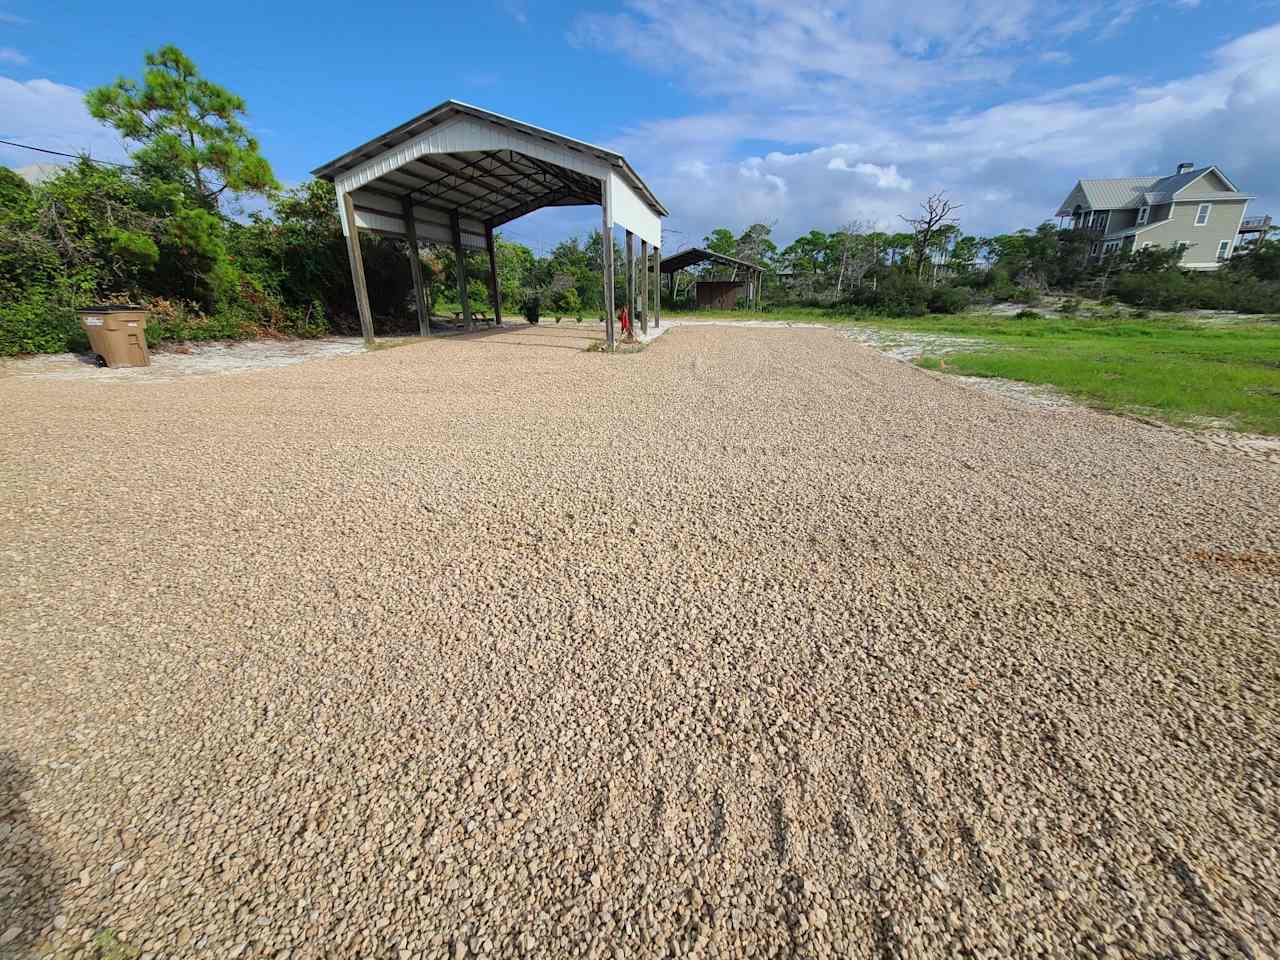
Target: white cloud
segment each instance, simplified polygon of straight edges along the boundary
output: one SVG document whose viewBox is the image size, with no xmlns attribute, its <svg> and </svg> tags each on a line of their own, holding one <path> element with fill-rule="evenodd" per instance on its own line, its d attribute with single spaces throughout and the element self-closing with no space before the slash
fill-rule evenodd
<svg viewBox="0 0 1280 960">
<path fill-rule="evenodd" d="M 854 167 L 854 171 L 867 177 L 874 181 L 877 187 L 881 189 L 907 191 L 911 189 L 912 183 L 910 179 L 900 176 L 896 164 L 881 166 L 867 162 L 860 162 Z"/>
<path fill-rule="evenodd" d="M 13 47 L 0 47 L 0 63 L 5 63 L 18 65 L 22 65 L 29 62 L 29 58 Z"/>
<path fill-rule="evenodd" d="M 45 79 L 22 82 L 0 75 L 0 137 L 33 146 L 75 154 L 85 152 L 98 159 L 124 160 L 126 153 L 117 133 L 91 117 L 84 105 L 82 90 Z M 14 167 L 48 160 L 48 156 L 0 145 L 0 163 Z"/>
<path fill-rule="evenodd" d="M 881 189 L 910 191 L 911 185 L 910 179 L 902 177 L 899 173 L 896 164 L 884 166 L 869 162 L 859 162 L 851 167 L 844 156 L 836 156 L 829 160 L 826 166 L 827 170 L 860 174 Z M 815 155 L 823 151 L 814 151 Z"/>
<path fill-rule="evenodd" d="M 817 36 L 816 13 L 793 13 L 785 0 L 744 0 L 742 14 L 728 4 L 704 10 L 665 9 L 650 23 L 655 0 L 636 0 L 627 14 L 641 31 L 661 31 L 678 49 L 677 62 L 700 92 L 707 76 L 723 70 L 711 85 L 724 93 L 721 106 L 701 114 L 638 124 L 611 145 L 625 152 L 673 212 L 670 227 L 695 238 L 722 224 L 738 231 L 755 221 L 776 222 L 776 237 L 782 244 L 814 227 L 830 229 L 853 218 L 893 225 L 926 194 L 942 188 L 964 205 L 962 227 L 980 234 L 1032 226 L 1049 217 L 1077 178 L 1170 172 L 1181 159 L 1221 165 L 1245 190 L 1261 195 L 1251 209 L 1280 202 L 1280 129 L 1267 129 L 1261 118 L 1280 115 L 1280 25 L 1247 34 L 1208 52 L 1203 67 L 1159 84 L 1135 76 L 1105 75 L 1050 90 L 1024 80 L 1017 96 L 1002 98 L 1000 86 L 983 87 L 992 105 L 975 110 L 951 99 L 952 88 L 929 92 L 934 69 L 966 71 L 978 60 L 995 72 L 1061 49 L 1065 33 L 1105 29 L 1119 17 L 1140 15 L 1139 4 L 1086 4 L 1078 17 L 1062 6 L 1044 14 L 1014 2 L 992 33 L 1009 39 L 938 39 L 941 28 L 927 21 L 935 0 L 907 12 L 886 0 L 846 4 L 825 21 L 837 35 L 856 19 L 849 10 L 878 11 L 886 18 L 855 41 L 877 45 L 877 63 L 894 62 L 906 76 L 896 81 L 861 75 L 864 66 L 847 66 L 848 82 L 832 83 L 824 53 L 855 43 L 836 36 L 821 37 L 816 61 L 791 48 L 789 36 Z M 769 38 L 769 57 L 743 57 L 733 26 L 744 17 L 760 18 L 748 35 Z M 745 142 L 777 142 L 779 150 L 744 156 Z M 997 13 L 956 5 L 988 25 Z M 728 20 L 715 29 L 695 29 L 706 17 Z M 786 188 L 765 190 L 769 174 L 780 179 Z M 1053 38 L 1053 47 L 1035 48 L 1039 37 Z M 903 85 L 925 91 L 899 97 Z M 645 44 L 635 43 L 636 57 L 645 58 Z"/>
<path fill-rule="evenodd" d="M 1048 50 L 1041 53 L 1039 57 L 1041 62 L 1060 65 L 1068 65 L 1074 62 L 1074 58 L 1070 53 L 1060 50 Z"/>
</svg>

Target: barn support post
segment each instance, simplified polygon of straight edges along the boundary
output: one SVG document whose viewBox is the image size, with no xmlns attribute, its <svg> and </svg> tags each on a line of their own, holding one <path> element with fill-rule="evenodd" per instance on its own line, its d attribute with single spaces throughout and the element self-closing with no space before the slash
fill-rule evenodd
<svg viewBox="0 0 1280 960">
<path fill-rule="evenodd" d="M 372 346 L 374 341 L 373 325 L 364 270 L 353 201 L 349 193 L 342 193 L 342 211 L 347 230 L 347 244 L 355 298 L 363 336 L 366 346 Z"/>
<path fill-rule="evenodd" d="M 602 229 L 601 233 L 603 286 L 606 338 L 606 346 L 609 351 L 613 351 L 616 345 L 614 272 L 612 222 L 607 179 L 601 181 Z"/>
<path fill-rule="evenodd" d="M 502 322 L 500 295 L 496 262 L 496 255 L 493 229 L 491 225 L 485 224 L 485 238 L 489 264 L 489 287 L 495 325 L 501 328 Z"/>
<path fill-rule="evenodd" d="M 648 241 L 642 238 L 640 244 L 639 277 L 639 315 L 641 332 L 647 335 L 648 331 L 649 307 L 649 273 L 650 263 Z"/>
<path fill-rule="evenodd" d="M 402 202 L 402 209 L 408 246 L 408 256 L 419 322 L 420 336 L 430 336 L 430 313 L 425 294 L 419 245 L 412 202 L 406 197 Z"/>
<path fill-rule="evenodd" d="M 459 295 L 465 328 L 469 330 L 473 330 L 473 323 L 467 289 L 467 276 L 465 251 L 462 242 L 459 215 L 456 211 L 450 214 L 450 222 L 456 266 L 456 272 Z"/>
<path fill-rule="evenodd" d="M 630 337 L 634 338 L 636 316 L 634 235 L 628 228 L 625 232 L 625 271 L 627 287 L 626 292 L 626 306 L 632 333 Z"/>
<path fill-rule="evenodd" d="M 654 301 L 655 327 L 660 327 L 661 303 L 662 288 L 661 279 L 661 257 L 660 248 L 655 247 L 653 252 L 654 264 L 653 268 L 655 289 L 654 290 Z"/>
</svg>

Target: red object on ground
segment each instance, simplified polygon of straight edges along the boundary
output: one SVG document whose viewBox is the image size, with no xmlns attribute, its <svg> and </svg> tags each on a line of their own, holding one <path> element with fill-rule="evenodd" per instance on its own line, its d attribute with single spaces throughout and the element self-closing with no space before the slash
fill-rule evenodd
<svg viewBox="0 0 1280 960">
<path fill-rule="evenodd" d="M 625 336 L 631 336 L 631 322 L 627 308 L 625 306 L 619 310 L 619 317 L 622 334 Z"/>
</svg>

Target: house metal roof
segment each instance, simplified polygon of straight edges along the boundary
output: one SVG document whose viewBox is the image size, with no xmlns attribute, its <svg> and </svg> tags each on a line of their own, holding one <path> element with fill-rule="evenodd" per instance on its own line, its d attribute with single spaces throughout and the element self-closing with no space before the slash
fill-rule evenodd
<svg viewBox="0 0 1280 960">
<path fill-rule="evenodd" d="M 1228 186 L 1234 189 L 1234 185 L 1216 166 L 1210 165 L 1174 175 L 1080 180 L 1059 209 L 1057 216 L 1072 216 L 1075 203 L 1079 203 L 1085 209 L 1129 209 L 1147 205 L 1170 202 L 1176 194 L 1210 171 L 1216 172 Z M 1249 199 L 1245 195 L 1235 192 L 1209 191 L 1203 199 Z"/>
<path fill-rule="evenodd" d="M 1121 209 L 1140 206 L 1143 194 L 1151 189 L 1161 178 L 1153 176 L 1143 177 L 1090 180 L 1080 180 L 1077 187 L 1064 203 L 1058 214 L 1060 216 L 1071 216 L 1073 211 L 1070 197 L 1078 192 L 1082 194 L 1081 205 L 1087 209 Z"/>
</svg>

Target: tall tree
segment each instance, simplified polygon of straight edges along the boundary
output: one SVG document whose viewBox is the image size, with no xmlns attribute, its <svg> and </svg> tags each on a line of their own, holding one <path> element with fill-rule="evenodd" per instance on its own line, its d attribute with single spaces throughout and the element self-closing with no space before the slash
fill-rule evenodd
<svg viewBox="0 0 1280 960">
<path fill-rule="evenodd" d="M 902 220 L 912 228 L 912 266 L 918 278 L 922 276 L 937 234 L 945 227 L 958 224 L 958 218 L 953 214 L 962 206 L 948 199 L 943 191 L 927 196 L 921 203 L 921 214 L 916 217 L 900 216 Z"/>
<path fill-rule="evenodd" d="M 202 77 L 195 65 L 177 46 L 167 45 L 145 56 L 146 67 L 141 81 L 121 77 L 112 84 L 91 90 L 85 97 L 90 113 L 141 145 L 132 157 L 145 171 L 162 172 L 178 178 L 202 204 L 215 210 L 224 191 L 264 193 L 279 188 L 268 161 L 259 153 L 259 146 L 242 121 L 247 108 L 244 99 Z"/>
<path fill-rule="evenodd" d="M 714 230 L 708 235 L 703 237 L 703 247 L 708 250 L 730 256 L 734 255 L 737 248 L 734 236 L 730 230 L 722 227 Z"/>
<path fill-rule="evenodd" d="M 777 248 L 771 238 L 772 224 L 757 223 L 750 226 L 735 242 L 735 255 L 741 259 L 766 267 L 777 253 Z"/>
</svg>

